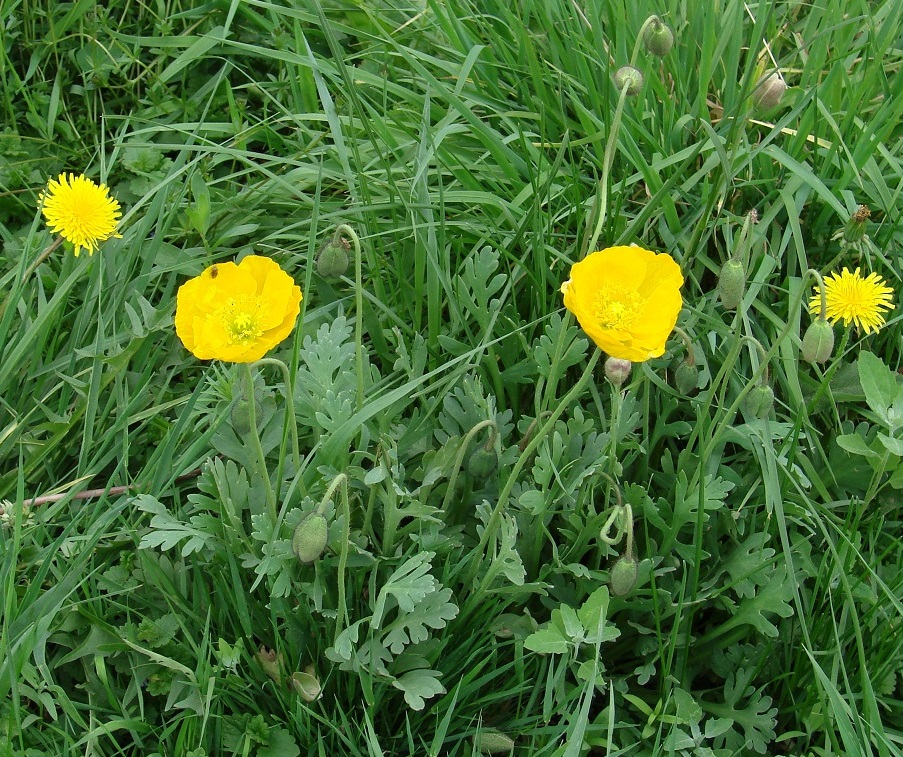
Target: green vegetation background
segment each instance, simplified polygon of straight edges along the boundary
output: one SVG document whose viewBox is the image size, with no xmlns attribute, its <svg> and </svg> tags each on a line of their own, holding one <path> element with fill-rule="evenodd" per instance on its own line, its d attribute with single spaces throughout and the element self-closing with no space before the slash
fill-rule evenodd
<svg viewBox="0 0 903 757">
<path fill-rule="evenodd" d="M 5 2 L 0 3 L 0 497 L 4 500 L 0 536 L 0 755 L 465 755 L 490 752 L 530 755 L 903 754 L 903 548 L 900 541 L 903 403 L 893 371 L 902 363 L 899 309 L 876 336 L 852 335 L 828 366 L 814 368 L 798 356 L 812 269 L 861 268 L 879 272 L 900 295 L 903 2 L 819 2 L 490 0 L 403 4 L 327 2 Z M 675 29 L 675 46 L 662 60 L 642 52 L 645 87 L 626 103 L 615 152 L 603 244 L 637 243 L 673 254 L 686 276 L 681 325 L 691 336 L 700 373 L 697 392 L 679 393 L 672 378 L 686 351 L 676 337 L 664 357 L 636 367 L 621 395 L 597 373 L 580 397 L 562 404 L 590 359 L 590 348 L 563 312 L 558 288 L 582 250 L 617 99 L 611 73 L 628 61 L 642 22 L 656 12 Z M 271 256 L 303 286 L 304 310 L 295 338 L 277 351 L 291 373 L 264 368 L 256 379 L 262 432 L 281 506 L 279 520 L 268 519 L 233 409 L 237 396 L 233 367 L 200 364 L 182 348 L 171 329 L 176 288 L 206 266 L 252 252 Z M 121 235 L 90 258 L 58 250 L 32 273 L 28 267 L 51 241 L 38 212 L 38 192 L 63 169 L 104 180 L 125 208 Z M 634 512 L 639 579 L 627 597 L 608 596 L 609 570 L 623 550 L 597 538 L 616 500 L 607 476 L 617 479 Z M 328 282 L 315 271 L 316 251 L 339 223 L 351 224 L 363 241 L 362 307 L 356 307 L 354 271 Z M 751 209 L 759 217 L 746 250 L 748 289 L 736 314 L 718 306 L 714 280 Z M 331 524 L 327 549 L 315 564 L 300 565 L 290 550 L 293 527 L 322 502 Z M 743 334 L 762 342 L 777 402 L 765 420 L 738 409 L 765 371 Z M 790 86 L 778 108 L 755 113 L 749 97 L 760 75 L 777 65 Z M 860 202 L 872 209 L 866 237 L 851 244 L 837 237 Z M 300 434 L 300 464 L 283 429 L 286 390 L 292 393 Z M 525 461 L 488 535 L 492 509 L 518 458 Z M 499 464 L 487 473 L 468 464 L 486 442 Z M 363 347 L 365 402 L 358 403 L 354 355 Z M 131 485 L 138 489 L 78 500 L 75 492 Z M 29 508 L 31 497 L 57 492 L 68 496 Z"/>
</svg>

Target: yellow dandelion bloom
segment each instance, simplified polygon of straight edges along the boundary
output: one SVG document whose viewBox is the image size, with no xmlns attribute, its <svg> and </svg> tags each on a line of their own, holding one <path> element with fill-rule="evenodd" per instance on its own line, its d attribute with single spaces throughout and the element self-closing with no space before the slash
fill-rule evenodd
<svg viewBox="0 0 903 757">
<path fill-rule="evenodd" d="M 110 196 L 108 187 L 103 184 L 98 185 L 83 175 L 63 174 L 56 180 L 50 180 L 48 187 L 41 193 L 42 211 L 52 232 L 57 233 L 74 245 L 74 253 L 77 257 L 83 247 L 92 255 L 100 243 L 116 235 L 115 230 L 121 214 L 119 203 Z"/>
<path fill-rule="evenodd" d="M 894 290 L 874 271 L 866 277 L 861 276 L 859 266 L 852 273 L 845 266 L 841 273 L 832 273 L 824 278 L 826 298 L 826 317 L 833 325 L 842 320 L 845 327 L 852 323 L 867 334 L 878 331 L 885 323 L 886 312 L 895 309 L 891 299 Z M 821 295 L 817 285 L 809 305 L 810 313 L 821 313 Z"/>
<path fill-rule="evenodd" d="M 596 345 L 612 357 L 638 362 L 663 355 L 666 342 L 676 323 L 682 304 L 680 289 L 683 279 L 679 266 L 671 256 L 631 246 L 618 246 L 596 251 L 572 266 L 569 280 L 561 286 L 565 307 L 574 314 L 583 329 Z"/>
<path fill-rule="evenodd" d="M 175 319 L 176 331 L 184 346 L 200 360 L 217 359 L 230 362 L 249 363 L 261 358 L 290 334 L 300 310 L 301 291 L 292 278 L 273 261 L 266 257 L 248 256 L 237 265 L 232 262 L 216 264 L 206 269 L 201 275 L 189 280 L 178 289 Z"/>
</svg>

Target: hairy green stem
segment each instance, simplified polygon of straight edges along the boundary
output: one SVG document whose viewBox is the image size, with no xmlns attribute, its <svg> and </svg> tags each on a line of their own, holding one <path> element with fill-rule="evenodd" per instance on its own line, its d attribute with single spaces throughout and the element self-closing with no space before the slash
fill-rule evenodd
<svg viewBox="0 0 903 757">
<path fill-rule="evenodd" d="M 582 252 L 584 256 L 594 251 L 606 217 L 608 204 L 609 178 L 627 94 L 629 83 L 625 83 L 621 90 L 612 123 L 606 142 L 606 146 L 603 159 L 602 175 L 599 182 L 596 201 L 593 206 L 598 209 L 596 214 L 595 227 L 587 245 Z"/>
<path fill-rule="evenodd" d="M 293 390 L 290 370 L 284 362 L 276 358 L 266 357 L 257 361 L 256 365 L 272 365 L 277 367 L 281 370 L 284 382 L 286 406 L 283 434 L 283 446 L 285 438 L 285 428 L 287 425 L 292 441 L 292 449 L 293 461 L 296 475 L 300 470 L 301 466 L 297 422 L 294 409 Z M 277 487 L 281 487 L 284 461 L 284 454 L 280 455 L 279 469 L 277 475 Z"/>
<path fill-rule="evenodd" d="M 512 490 L 522 469 L 568 406 L 582 393 L 590 379 L 601 354 L 600 350 L 596 349 L 587 364 L 582 376 L 551 413 L 548 419 L 530 441 L 515 463 L 500 493 L 481 537 L 479 545 L 476 551 L 477 559 L 471 566 L 468 581 L 472 580 L 498 530 L 500 522 Z M 478 591 L 483 591 L 485 578 Z"/>
<path fill-rule="evenodd" d="M 343 234 L 350 238 L 354 247 L 355 259 L 355 309 L 356 313 L 355 326 L 356 371 L 357 385 L 357 411 L 363 409 L 364 397 L 363 350 L 362 346 L 363 316 L 362 271 L 362 254 L 360 240 L 355 231 L 348 224 L 341 224 L 336 228 L 335 237 L 338 242 Z"/>
<path fill-rule="evenodd" d="M 275 494 L 272 487 L 260 438 L 257 427 L 254 387 L 254 380 L 250 363 L 243 363 L 242 368 L 245 381 L 245 391 L 248 408 L 251 440 L 257 459 L 258 474 L 263 480 L 265 487 L 268 509 L 274 525 L 278 517 Z"/>
</svg>

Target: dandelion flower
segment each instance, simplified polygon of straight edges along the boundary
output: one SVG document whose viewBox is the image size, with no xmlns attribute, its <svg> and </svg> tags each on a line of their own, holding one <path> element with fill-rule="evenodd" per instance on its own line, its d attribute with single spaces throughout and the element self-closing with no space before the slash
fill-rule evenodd
<svg viewBox="0 0 903 757">
<path fill-rule="evenodd" d="M 640 363 L 663 354 L 666 342 L 676 323 L 682 304 L 680 289 L 683 279 L 679 266 L 671 256 L 631 246 L 617 246 L 595 252 L 572 266 L 570 277 L 561 287 L 565 305 L 575 316 L 583 329 L 596 345 L 612 357 Z"/>
<path fill-rule="evenodd" d="M 121 214 L 119 203 L 110 196 L 108 187 L 103 184 L 98 185 L 86 176 L 62 173 L 57 180 L 50 180 L 48 187 L 39 195 L 43 205 L 42 210 L 51 231 L 59 234 L 74 245 L 74 253 L 77 257 L 83 247 L 92 255 L 100 243 L 116 235 L 115 230 Z"/>
<path fill-rule="evenodd" d="M 886 312 L 894 309 L 891 297 L 894 291 L 878 274 L 873 272 L 866 277 L 861 276 L 859 266 L 852 273 L 845 266 L 840 274 L 832 273 L 825 277 L 826 317 L 833 325 L 842 320 L 845 327 L 852 323 L 867 334 L 878 331 L 885 323 Z M 821 308 L 821 295 L 817 286 L 810 302 L 809 308 L 811 313 L 819 313 Z"/>
<path fill-rule="evenodd" d="M 201 275 L 187 281 L 178 289 L 175 319 L 176 332 L 185 347 L 201 360 L 217 359 L 230 362 L 249 363 L 261 358 L 291 333 L 300 309 L 302 293 L 291 277 L 269 258 L 258 256 L 247 256 L 237 265 L 232 262 L 216 264 L 206 269 Z"/>
</svg>

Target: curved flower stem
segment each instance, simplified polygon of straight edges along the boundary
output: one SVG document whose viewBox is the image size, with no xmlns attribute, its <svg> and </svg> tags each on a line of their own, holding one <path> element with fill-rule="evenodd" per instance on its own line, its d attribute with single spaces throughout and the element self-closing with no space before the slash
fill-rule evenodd
<svg viewBox="0 0 903 757">
<path fill-rule="evenodd" d="M 454 490 L 464 457 L 471 441 L 481 430 L 487 427 L 492 427 L 493 431 L 493 439 L 497 430 L 497 426 L 495 421 L 491 419 L 487 419 L 479 422 L 466 434 L 462 441 L 454 461 L 453 473 L 449 480 L 448 487 L 441 508 L 447 514 L 454 492 Z"/>
<path fill-rule="evenodd" d="M 265 486 L 268 509 L 274 525 L 278 517 L 275 496 L 267 469 L 265 457 L 257 427 L 253 374 L 249 363 L 243 363 L 242 368 L 244 374 L 246 399 L 248 403 L 248 407 L 251 441 L 256 453 L 257 459 L 258 474 L 263 480 Z"/>
<path fill-rule="evenodd" d="M 648 27 L 659 20 L 657 16 L 653 15 L 648 17 L 640 29 L 637 35 L 630 59 L 629 66 L 634 67 L 639 55 L 639 52 L 644 43 L 644 35 Z"/>
<path fill-rule="evenodd" d="M 347 235 L 352 240 L 355 254 L 355 308 L 356 312 L 355 331 L 356 355 L 357 396 L 357 411 L 361 410 L 364 403 L 364 385 L 362 339 L 363 317 L 362 272 L 362 256 L 360 240 L 355 231 L 348 224 L 342 224 L 337 227 L 335 234 L 337 240 L 343 235 Z"/>
<path fill-rule="evenodd" d="M 816 279 L 820 294 L 821 301 L 820 312 L 820 319 L 825 321 L 827 317 L 826 290 L 823 278 L 819 272 L 812 268 L 806 270 L 806 275 L 809 275 Z"/>
<path fill-rule="evenodd" d="M 257 365 L 272 365 L 278 367 L 282 373 L 285 390 L 286 407 L 283 434 L 283 445 L 285 437 L 285 426 L 288 426 L 292 441 L 292 450 L 295 473 L 299 473 L 301 466 L 297 422 L 294 410 L 293 389 L 289 368 L 284 362 L 276 358 L 266 357 L 257 361 Z M 277 477 L 277 487 L 281 487 L 282 481 L 284 455 L 281 455 Z"/>
<path fill-rule="evenodd" d="M 677 334 L 681 339 L 687 352 L 687 356 L 685 360 L 686 363 L 691 366 L 695 365 L 695 356 L 693 346 L 693 341 L 684 329 L 675 325 L 672 331 Z"/>
<path fill-rule="evenodd" d="M 762 379 L 760 383 L 765 384 L 769 384 L 769 373 L 768 362 L 769 358 L 768 354 L 759 340 L 754 337 L 746 335 L 741 337 L 741 341 L 745 341 L 754 345 L 758 350 L 764 369 Z"/>
<path fill-rule="evenodd" d="M 337 578 L 338 604 L 334 637 L 334 643 L 347 625 L 347 613 L 346 598 L 345 575 L 349 550 L 350 538 L 350 511 L 347 474 L 341 473 L 333 481 L 327 494 L 334 490 L 337 483 L 341 479 L 343 519 L 342 539 L 340 549 Z"/>
<path fill-rule="evenodd" d="M 622 507 L 622 521 L 621 525 L 626 535 L 626 543 L 624 556 L 629 560 L 634 560 L 633 547 L 633 519 L 632 506 L 628 503 Z"/>
<path fill-rule="evenodd" d="M 543 425 L 526 446 L 513 467 L 500 493 L 481 537 L 476 554 L 477 558 L 471 565 L 470 572 L 465 583 L 469 583 L 474 577 L 479 565 L 482 564 L 487 548 L 496 535 L 504 511 L 507 507 L 511 492 L 522 469 L 565 410 L 583 391 L 590 379 L 601 354 L 600 350 L 596 349 L 587 364 L 583 374 L 578 381 L 564 397 Z M 485 589 L 486 578 L 477 590 L 478 594 Z"/>
<path fill-rule="evenodd" d="M 602 175 L 599 182 L 596 200 L 594 207 L 598 208 L 593 232 L 581 258 L 594 251 L 604 223 L 607 211 L 609 189 L 608 185 L 610 172 L 626 99 L 629 83 L 625 83 L 621 90 L 609 133 L 606 142 L 606 146 L 603 159 Z"/>
<path fill-rule="evenodd" d="M 817 390 L 807 406 L 807 415 L 813 414 L 818 403 L 825 392 L 829 387 L 832 380 L 835 374 L 843 362 L 843 356 L 849 341 L 851 328 L 847 327 L 843 331 L 840 343 L 835 352 L 835 358 L 823 375 L 821 382 Z"/>
</svg>

